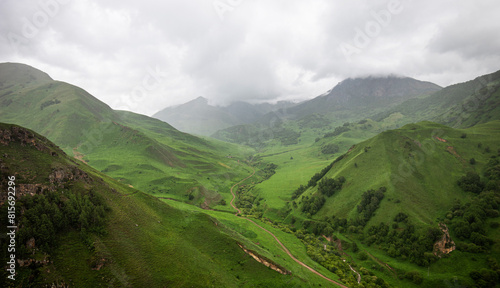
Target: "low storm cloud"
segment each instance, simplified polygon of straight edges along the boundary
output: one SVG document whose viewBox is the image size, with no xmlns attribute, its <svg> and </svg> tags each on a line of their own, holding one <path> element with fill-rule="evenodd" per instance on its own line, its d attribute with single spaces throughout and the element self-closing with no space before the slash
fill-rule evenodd
<svg viewBox="0 0 500 288">
<path fill-rule="evenodd" d="M 23 62 L 46 72 L 55 79 L 78 85 L 114 108 L 127 110 L 150 115 L 167 106 L 180 104 L 201 96 L 209 99 L 211 103 L 223 105 L 240 100 L 252 102 L 310 99 L 325 92 L 345 78 L 372 75 L 397 74 L 432 82 L 444 86 L 472 79 L 480 75 L 496 71 L 500 62 L 500 40 L 497 36 L 500 26 L 496 13 L 500 10 L 499 1 L 418 1 L 392 0 L 347 2 L 343 1 L 263 1 L 259 0 L 173 1 L 97 1 L 51 0 L 27 1 L 5 0 L 0 5 L 0 62 Z"/>
</svg>

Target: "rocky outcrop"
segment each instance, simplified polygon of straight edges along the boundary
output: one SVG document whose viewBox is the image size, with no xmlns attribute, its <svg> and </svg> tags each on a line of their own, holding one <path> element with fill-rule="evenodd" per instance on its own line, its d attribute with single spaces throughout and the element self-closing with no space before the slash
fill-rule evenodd
<svg viewBox="0 0 500 288">
<path fill-rule="evenodd" d="M 75 182 L 82 182 L 87 185 L 95 182 L 88 174 L 77 167 L 72 165 L 57 165 L 51 170 L 47 171 L 46 177 L 36 177 L 29 171 L 21 171 L 13 170 L 18 168 L 9 167 L 12 163 L 21 162 L 25 162 L 29 163 L 32 160 L 29 155 L 19 157 L 19 155 L 10 155 L 12 150 L 6 149 L 4 153 L 0 155 L 0 171 L 2 175 L 13 175 L 17 178 L 15 187 L 16 197 L 19 198 L 25 196 L 33 196 L 37 194 L 42 194 L 46 191 L 54 191 L 62 189 L 68 189 Z M 31 149 L 35 149 L 52 156 L 56 159 L 62 159 L 58 157 L 65 155 L 63 151 L 44 137 L 39 135 L 28 129 L 19 126 L 2 124 L 0 127 L 0 147 L 5 146 L 12 146 L 9 148 L 18 149 L 18 146 L 11 145 L 19 145 Z M 8 196 L 7 193 L 0 193 L 0 205 L 4 204 Z M 1 177 L 0 184 L 1 187 L 7 187 L 7 178 Z M 22 180 L 19 180 L 19 175 L 23 175 Z M 50 181 L 42 180 L 44 178 Z"/>
<path fill-rule="evenodd" d="M 434 245 L 434 252 L 433 250 L 434 255 L 440 257 L 445 254 L 447 254 L 455 250 L 456 246 L 454 242 L 450 237 L 448 229 L 446 225 L 440 222 L 439 227 L 443 233 L 443 235 Z"/>
<path fill-rule="evenodd" d="M 70 167 L 59 169 L 54 170 L 49 176 L 49 180 L 51 184 L 60 185 L 65 183 L 69 181 L 81 181 L 88 184 L 92 183 L 93 181 L 86 172 L 85 172 L 81 170 L 76 167 L 72 166 L 73 167 Z"/>
<path fill-rule="evenodd" d="M 8 146 L 12 143 L 18 143 L 22 146 L 27 146 L 29 145 L 34 147 L 38 150 L 49 154 L 53 156 L 58 156 L 62 151 L 57 146 L 46 143 L 50 143 L 48 140 L 41 136 L 37 135 L 33 132 L 25 128 L 17 126 L 10 126 L 9 128 L 1 129 L 0 127 L 0 145 Z M 51 148 L 50 146 L 55 146 Z"/>
</svg>

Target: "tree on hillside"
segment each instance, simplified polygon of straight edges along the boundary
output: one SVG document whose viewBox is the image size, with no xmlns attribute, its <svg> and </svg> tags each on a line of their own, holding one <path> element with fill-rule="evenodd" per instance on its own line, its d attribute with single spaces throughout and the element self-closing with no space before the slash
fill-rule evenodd
<svg viewBox="0 0 500 288">
<path fill-rule="evenodd" d="M 464 176 L 463 176 L 458 180 L 458 184 L 464 191 L 478 194 L 483 191 L 484 185 L 481 181 L 480 176 L 475 172 L 469 172 Z"/>
<path fill-rule="evenodd" d="M 338 179 L 328 178 L 323 178 L 318 184 L 318 190 L 320 193 L 329 197 L 331 196 L 342 188 L 342 184 L 346 181 L 344 177 L 339 177 Z"/>
</svg>

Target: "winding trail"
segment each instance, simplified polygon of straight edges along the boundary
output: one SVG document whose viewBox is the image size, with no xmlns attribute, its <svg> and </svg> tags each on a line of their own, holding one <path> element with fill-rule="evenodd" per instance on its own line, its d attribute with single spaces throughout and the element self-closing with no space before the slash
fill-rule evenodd
<svg viewBox="0 0 500 288">
<path fill-rule="evenodd" d="M 292 255 L 291 253 L 273 233 L 266 229 L 261 226 L 252 220 L 248 218 L 237 215 L 241 214 L 241 210 L 234 205 L 235 195 L 233 191 L 235 187 L 251 177 L 255 174 L 255 170 L 252 166 L 252 174 L 239 182 L 233 185 L 230 190 L 233 197 L 230 204 L 236 211 L 235 215 L 240 218 L 245 219 L 261 229 L 271 235 L 282 248 L 290 258 L 313 273 L 334 284 L 340 287 L 344 288 L 348 288 L 348 287 L 325 276 L 315 270 L 299 260 Z"/>
<path fill-rule="evenodd" d="M 350 264 L 349 267 L 356 275 L 357 273 L 357 281 L 359 285 L 361 281 L 361 277 L 360 273 L 358 273 L 355 269 L 354 270 Z"/>
</svg>

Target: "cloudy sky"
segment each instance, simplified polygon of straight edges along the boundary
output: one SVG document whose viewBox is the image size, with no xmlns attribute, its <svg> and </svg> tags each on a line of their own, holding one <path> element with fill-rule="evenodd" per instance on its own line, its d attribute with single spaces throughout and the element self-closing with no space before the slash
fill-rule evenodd
<svg viewBox="0 0 500 288">
<path fill-rule="evenodd" d="M 445 86 L 468 80 L 500 69 L 500 23 L 498 16 L 500 1 L 494 0 L 474 1 L 451 0 L 447 1 L 386 0 L 344 1 L 322 0 L 301 1 L 295 0 L 179 0 L 160 1 L 108 0 L 42 0 L 38 1 L 0 0 L 0 62 L 21 62 L 47 72 L 52 78 L 80 86 L 112 107 L 150 115 L 167 106 L 184 103 L 201 95 L 210 99 L 211 103 L 223 105 L 235 100 L 264 101 L 309 99 L 325 92 L 347 77 L 393 74 L 403 75 Z"/>
</svg>

